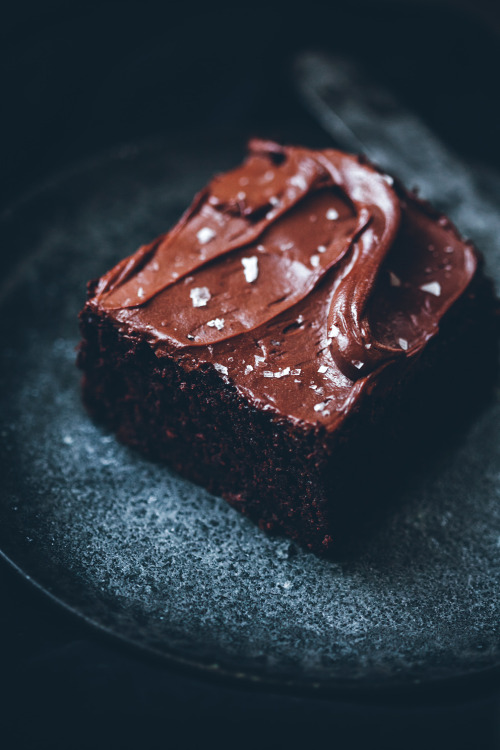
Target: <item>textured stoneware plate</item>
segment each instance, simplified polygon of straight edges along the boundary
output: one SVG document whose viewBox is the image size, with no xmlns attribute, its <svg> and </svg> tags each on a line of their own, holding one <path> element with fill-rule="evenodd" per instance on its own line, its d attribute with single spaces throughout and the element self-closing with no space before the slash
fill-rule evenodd
<svg viewBox="0 0 500 750">
<path fill-rule="evenodd" d="M 165 145 L 159 142 L 103 157 L 67 173 L 28 198 L 2 220 L 0 228 L 1 251 L 20 258 L 4 281 L 0 305 L 0 411 L 1 451 L 0 546 L 5 556 L 51 595 L 99 627 L 170 660 L 211 671 L 274 684 L 349 689 L 407 685 L 480 673 L 500 666 L 499 622 L 500 608 L 500 407 L 495 399 L 429 467 L 423 465 L 411 487 L 404 487 L 396 509 L 348 562 L 323 561 L 281 539 L 267 537 L 218 498 L 131 451 L 90 421 L 80 402 L 79 375 L 74 365 L 78 334 L 76 318 L 84 298 L 85 282 L 171 225 L 210 175 L 237 162 L 243 156 L 239 147 Z"/>
</svg>

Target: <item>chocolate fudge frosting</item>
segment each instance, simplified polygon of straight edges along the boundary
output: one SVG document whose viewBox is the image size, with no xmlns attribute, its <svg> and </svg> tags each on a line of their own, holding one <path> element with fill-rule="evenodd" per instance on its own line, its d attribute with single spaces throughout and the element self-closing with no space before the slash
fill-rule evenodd
<svg viewBox="0 0 500 750">
<path fill-rule="evenodd" d="M 210 363 L 247 396 L 293 419 L 334 427 L 353 400 L 391 363 L 418 355 L 438 330 L 441 319 L 468 286 L 476 271 L 478 257 L 472 245 L 461 239 L 452 224 L 363 159 L 334 150 L 315 151 L 256 140 L 249 143 L 249 156 L 241 167 L 215 178 L 202 190 L 174 228 L 117 265 L 99 281 L 89 305 L 105 310 L 125 333 L 143 332 L 159 354 L 176 352 L 186 368 Z"/>
</svg>

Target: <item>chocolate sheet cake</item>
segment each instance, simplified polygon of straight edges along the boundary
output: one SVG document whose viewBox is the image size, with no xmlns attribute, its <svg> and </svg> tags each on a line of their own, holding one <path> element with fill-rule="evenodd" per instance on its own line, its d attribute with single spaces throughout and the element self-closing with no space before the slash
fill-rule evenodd
<svg viewBox="0 0 500 750">
<path fill-rule="evenodd" d="M 411 415 L 428 408 L 431 421 L 437 404 L 475 369 L 492 339 L 492 294 L 482 275 L 480 258 L 471 243 L 464 241 L 448 220 L 363 159 L 334 150 L 315 151 L 254 140 L 243 166 L 213 179 L 194 201 L 175 227 L 118 264 L 89 287 L 89 296 L 80 318 L 83 339 L 79 354 L 85 403 L 92 414 L 114 430 L 120 439 L 220 494 L 264 529 L 282 531 L 314 551 L 327 551 L 340 543 L 348 520 L 363 515 L 375 463 L 380 474 L 391 474 L 395 446 L 404 447 L 404 431 L 412 431 Z"/>
</svg>

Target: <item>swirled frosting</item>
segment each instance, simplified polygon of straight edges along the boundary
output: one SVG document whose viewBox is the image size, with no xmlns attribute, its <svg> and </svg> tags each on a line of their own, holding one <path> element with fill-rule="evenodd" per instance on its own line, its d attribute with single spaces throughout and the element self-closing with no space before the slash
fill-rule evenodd
<svg viewBox="0 0 500 750">
<path fill-rule="evenodd" d="M 157 350 L 158 356 L 175 353 L 187 368 L 209 363 L 248 398 L 295 420 L 334 426 L 353 401 L 386 368 L 405 358 L 415 358 L 435 334 L 444 315 L 464 292 L 476 272 L 477 258 L 473 245 L 462 240 L 451 224 L 363 159 L 335 150 L 316 151 L 255 140 L 249 143 L 249 156 L 239 168 L 215 177 L 196 198 L 174 228 L 117 265 L 99 280 L 90 306 L 96 306 L 127 333 L 141 333 Z"/>
</svg>

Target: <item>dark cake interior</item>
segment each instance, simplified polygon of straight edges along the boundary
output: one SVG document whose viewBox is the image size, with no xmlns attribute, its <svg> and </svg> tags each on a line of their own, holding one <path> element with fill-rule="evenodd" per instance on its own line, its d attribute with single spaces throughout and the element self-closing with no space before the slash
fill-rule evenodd
<svg viewBox="0 0 500 750">
<path fill-rule="evenodd" d="M 493 296 L 474 246 L 462 239 L 448 220 L 362 159 L 333 150 L 313 151 L 253 140 L 247 160 L 237 170 L 216 177 L 197 197 L 174 229 L 139 250 L 89 286 L 89 298 L 81 314 L 82 341 L 78 361 L 84 373 L 83 388 L 86 406 L 124 441 L 222 495 L 266 530 L 280 530 L 316 552 L 340 549 L 371 506 L 376 505 L 422 442 L 444 422 L 467 413 L 479 389 L 463 391 L 480 372 L 485 386 L 494 356 Z"/>
</svg>

